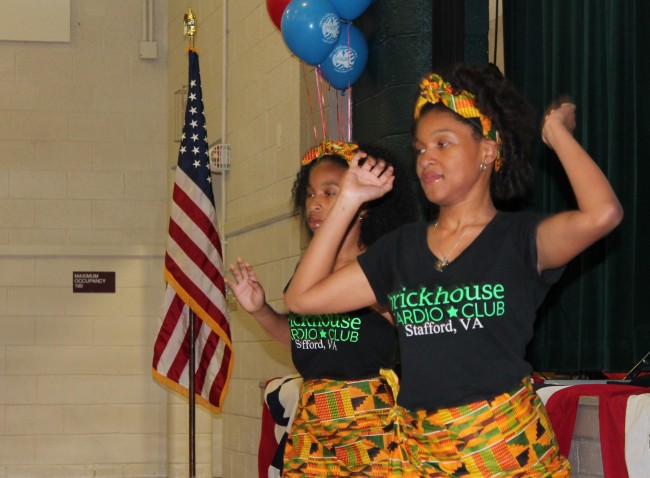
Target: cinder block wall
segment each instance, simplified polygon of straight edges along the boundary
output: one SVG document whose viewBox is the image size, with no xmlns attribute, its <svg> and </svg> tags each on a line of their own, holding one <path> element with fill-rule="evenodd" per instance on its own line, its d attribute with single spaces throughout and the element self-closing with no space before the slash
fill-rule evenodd
<svg viewBox="0 0 650 478">
<path fill-rule="evenodd" d="M 150 369 L 153 340 L 161 312 L 162 270 L 167 210 L 167 34 L 167 0 L 156 0 L 154 30 L 159 50 L 158 60 L 140 60 L 138 49 L 141 38 L 142 2 L 109 0 L 71 0 L 71 42 L 65 43 L 0 41 L 0 477 L 49 477 L 80 476 L 149 477 L 165 475 L 165 392 L 151 380 Z M 72 283 L 72 271 L 115 271 L 117 292 L 105 294 L 74 294 Z"/>
</svg>

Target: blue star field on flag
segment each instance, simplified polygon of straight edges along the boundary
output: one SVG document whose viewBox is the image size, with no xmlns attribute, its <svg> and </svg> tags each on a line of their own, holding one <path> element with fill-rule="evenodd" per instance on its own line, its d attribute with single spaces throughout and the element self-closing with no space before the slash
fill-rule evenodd
<svg viewBox="0 0 650 478">
<path fill-rule="evenodd" d="M 190 50 L 189 69 L 189 85 L 184 125 L 179 152 L 178 165 L 203 191 L 214 205 L 214 197 L 211 182 L 207 134 L 204 112 L 201 83 L 199 69 L 198 54 Z"/>
</svg>

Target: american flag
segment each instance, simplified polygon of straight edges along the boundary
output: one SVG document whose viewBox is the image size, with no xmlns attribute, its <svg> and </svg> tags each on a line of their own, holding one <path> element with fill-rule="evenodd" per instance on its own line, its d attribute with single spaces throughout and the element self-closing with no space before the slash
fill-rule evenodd
<svg viewBox="0 0 650 478">
<path fill-rule="evenodd" d="M 207 135 L 201 89 L 198 53 L 189 50 L 189 84 L 185 120 L 176 171 L 169 225 L 164 274 L 166 285 L 162 323 L 154 347 L 152 374 L 154 378 L 185 396 L 189 396 L 189 331 L 190 309 L 194 312 L 195 350 L 195 375 L 194 389 L 196 402 L 215 412 L 220 412 L 226 394 L 233 363 L 232 345 L 227 313 L 221 244 L 216 226 L 216 216 L 209 164 Z"/>
</svg>

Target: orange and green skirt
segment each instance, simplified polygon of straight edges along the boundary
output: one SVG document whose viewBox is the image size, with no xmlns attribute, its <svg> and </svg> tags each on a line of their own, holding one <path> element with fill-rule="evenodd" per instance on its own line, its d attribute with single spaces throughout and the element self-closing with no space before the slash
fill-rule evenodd
<svg viewBox="0 0 650 478">
<path fill-rule="evenodd" d="M 396 440 L 404 456 L 401 476 L 410 478 L 471 477 L 570 478 L 570 465 L 567 459 L 559 454 L 559 448 L 543 404 L 533 389 L 529 379 L 525 379 L 520 386 L 489 401 L 479 401 L 464 406 L 441 409 L 434 412 L 410 411 L 398 406 L 394 415 Z"/>
<path fill-rule="evenodd" d="M 349 381 L 322 379 L 304 380 L 294 421 L 286 444 L 282 477 L 287 478 L 320 477 L 383 477 L 400 476 L 400 464 L 393 464 L 389 450 L 397 448 L 393 438 L 394 427 L 389 418 L 395 406 L 393 394 L 390 387 L 382 377 L 369 379 Z"/>
</svg>

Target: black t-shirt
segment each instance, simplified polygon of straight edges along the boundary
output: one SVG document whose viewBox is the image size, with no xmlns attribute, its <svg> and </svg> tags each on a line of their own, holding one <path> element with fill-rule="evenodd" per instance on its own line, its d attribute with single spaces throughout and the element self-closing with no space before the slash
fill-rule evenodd
<svg viewBox="0 0 650 478">
<path fill-rule="evenodd" d="M 396 355 L 397 339 L 395 328 L 381 315 L 372 309 L 366 308 L 354 312 L 339 314 L 305 315 L 289 314 L 292 357 L 294 365 L 299 373 L 306 379 L 323 378 L 342 380 L 352 380 L 378 376 L 380 368 L 391 368 Z"/>
<path fill-rule="evenodd" d="M 404 226 L 378 240 L 358 260 L 376 295 L 378 303 L 389 307 L 395 319 L 400 342 L 402 375 L 398 403 L 409 409 L 435 410 L 442 407 L 456 406 L 493 397 L 514 387 L 532 369 L 524 358 L 526 345 L 532 337 L 536 310 L 552 284 L 559 279 L 563 269 L 537 274 L 536 229 L 542 216 L 530 213 L 498 213 L 477 238 L 452 262 L 441 272 L 434 268 L 435 257 L 427 243 L 428 224 L 422 222 Z"/>
</svg>

